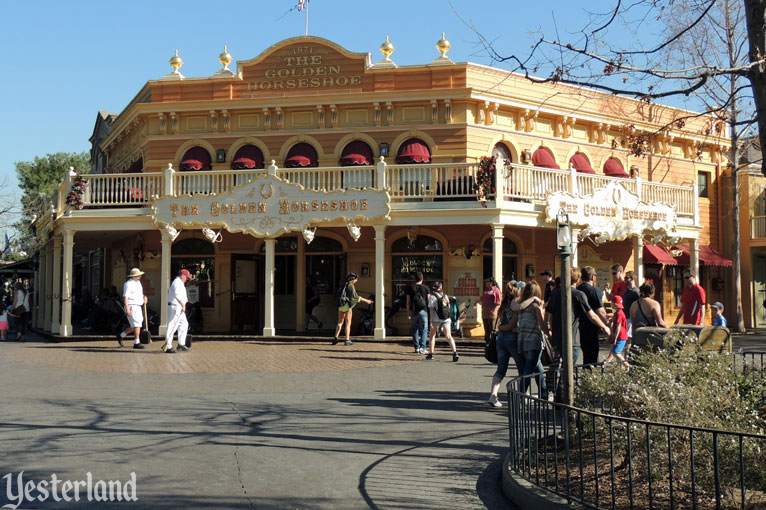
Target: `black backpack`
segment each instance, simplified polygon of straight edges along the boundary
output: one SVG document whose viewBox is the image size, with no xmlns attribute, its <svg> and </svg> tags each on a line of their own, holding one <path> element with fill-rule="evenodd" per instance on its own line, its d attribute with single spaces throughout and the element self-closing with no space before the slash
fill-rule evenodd
<svg viewBox="0 0 766 510">
<path fill-rule="evenodd" d="M 416 283 L 413 287 L 413 311 L 427 310 L 428 307 L 427 302 L 422 293 L 420 289 L 424 286 Z"/>
<path fill-rule="evenodd" d="M 336 290 L 334 297 L 336 305 L 339 307 L 349 304 L 350 300 L 347 296 L 347 286 L 348 285 L 344 284 Z"/>
<path fill-rule="evenodd" d="M 436 305 L 435 310 L 436 314 L 439 319 L 444 320 L 450 318 L 450 307 L 449 300 L 445 293 L 440 296 L 437 294 L 433 294 L 436 298 Z"/>
</svg>

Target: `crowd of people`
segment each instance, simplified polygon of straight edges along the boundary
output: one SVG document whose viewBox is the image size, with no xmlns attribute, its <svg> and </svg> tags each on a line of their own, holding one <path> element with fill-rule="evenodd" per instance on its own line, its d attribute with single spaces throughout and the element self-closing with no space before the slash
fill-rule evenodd
<svg viewBox="0 0 766 510">
<path fill-rule="evenodd" d="M 498 363 L 492 380 L 488 404 L 495 407 L 501 407 L 498 391 L 512 358 L 520 375 L 527 376 L 535 374 L 540 399 L 560 398 L 560 388 L 551 388 L 555 380 L 550 371 L 547 378 L 541 360 L 545 340 L 549 340 L 554 354 L 553 367 L 561 366 L 562 357 L 564 318 L 561 301 L 562 284 L 559 278 L 553 279 L 552 273 L 547 270 L 541 273 L 544 291 L 536 281 L 507 283 L 502 293 L 493 279 L 487 279 L 481 301 L 486 343 L 495 335 Z M 634 273 L 617 264 L 611 267 L 612 285 L 606 283 L 602 291 L 597 285 L 597 272 L 592 266 L 571 269 L 572 330 L 573 360 L 577 364 L 582 350 L 584 365 L 599 363 L 600 333 L 604 334 L 611 349 L 604 362 L 617 362 L 626 370 L 630 369 L 625 353 L 629 351 L 633 332 L 643 327 L 667 327 L 662 315 L 661 304 L 654 299 L 655 287 L 651 281 L 646 281 L 637 289 Z M 681 321 L 685 324 L 702 325 L 707 295 L 689 268 L 682 273 L 685 283 L 676 324 Z M 722 304 L 718 301 L 712 305 L 713 325 L 726 325 Z M 606 312 L 606 304 L 610 304 L 614 311 L 610 320 Z M 529 388 L 532 377 L 523 382 Z"/>
</svg>

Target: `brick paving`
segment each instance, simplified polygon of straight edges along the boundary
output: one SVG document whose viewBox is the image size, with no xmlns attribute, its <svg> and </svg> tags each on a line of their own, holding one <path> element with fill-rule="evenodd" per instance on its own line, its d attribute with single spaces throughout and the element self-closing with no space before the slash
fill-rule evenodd
<svg viewBox="0 0 766 510">
<path fill-rule="evenodd" d="M 113 341 L 62 342 L 58 343 L 26 342 L 22 343 L 8 342 L 3 345 L 2 355 L 8 360 L 21 365 L 48 367 L 71 370 L 103 372 L 120 372 L 138 374 L 187 374 L 198 373 L 225 374 L 245 372 L 298 373 L 345 370 L 372 367 L 384 367 L 422 361 L 423 356 L 413 355 L 412 348 L 392 343 L 356 343 L 352 346 L 338 345 L 332 346 L 329 341 L 309 342 L 260 340 L 256 341 L 219 341 L 194 343 L 190 351 L 166 354 L 161 351 L 162 342 L 154 342 L 143 350 L 134 350 L 128 341 L 122 349 Z"/>
</svg>

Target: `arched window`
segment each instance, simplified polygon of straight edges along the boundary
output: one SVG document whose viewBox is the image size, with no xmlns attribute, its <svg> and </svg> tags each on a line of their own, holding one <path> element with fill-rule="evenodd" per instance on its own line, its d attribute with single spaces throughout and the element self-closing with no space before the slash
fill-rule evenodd
<svg viewBox="0 0 766 510">
<path fill-rule="evenodd" d="M 508 238 L 503 238 L 503 267 L 502 274 L 504 282 L 516 279 L 518 278 L 518 267 L 517 263 L 518 251 L 516 244 Z M 483 278 L 485 279 L 493 276 L 492 266 L 493 250 L 493 237 L 488 237 L 483 244 L 482 248 L 483 266 Z"/>
<path fill-rule="evenodd" d="M 539 147 L 533 154 L 532 159 L 532 164 L 535 166 L 554 169 L 560 169 L 560 166 L 557 164 L 553 155 L 550 151 L 543 147 Z"/>
<path fill-rule="evenodd" d="M 374 156 L 372 148 L 365 142 L 361 140 L 353 140 L 346 145 L 342 151 L 339 166 L 369 165 L 373 165 Z"/>
<path fill-rule="evenodd" d="M 288 152 L 285 161 L 285 168 L 316 167 L 318 166 L 318 157 L 316 149 L 311 145 L 302 141 L 292 146 Z"/>
<path fill-rule="evenodd" d="M 509 165 L 512 161 L 511 153 L 508 147 L 504 143 L 500 142 L 493 146 L 492 155 L 497 157 L 497 163 L 501 168 L 504 163 Z"/>
<path fill-rule="evenodd" d="M 189 171 L 212 170 L 212 158 L 208 151 L 202 147 L 196 146 L 187 150 L 181 160 L 179 167 L 180 171 Z"/>
<path fill-rule="evenodd" d="M 429 236 L 408 234 L 392 243 L 392 284 L 394 292 L 394 296 L 398 296 L 406 290 L 407 286 L 414 282 L 416 272 L 420 271 L 424 274 L 425 282 L 429 284 L 436 281 L 443 282 L 443 246 L 439 240 Z"/>
<path fill-rule="evenodd" d="M 212 308 L 215 304 L 215 286 L 216 282 L 215 265 L 215 248 L 213 244 L 205 240 L 197 238 L 188 238 L 173 244 L 171 248 L 171 276 L 175 275 L 183 268 L 188 269 L 194 278 L 186 283 L 190 303 L 199 302 L 203 308 Z"/>
<path fill-rule="evenodd" d="M 343 246 L 339 241 L 325 236 L 316 236 L 312 242 L 305 247 L 305 252 L 336 252 L 343 253 Z"/>
<path fill-rule="evenodd" d="M 423 140 L 416 138 L 412 138 L 405 141 L 400 147 L 395 161 L 399 164 L 431 163 L 431 152 L 429 147 Z"/>
<path fill-rule="evenodd" d="M 577 172 L 591 174 L 595 174 L 595 171 L 592 167 L 586 155 L 580 152 L 576 152 L 570 159 L 570 164 L 575 168 Z"/>
<path fill-rule="evenodd" d="M 231 164 L 230 168 L 235 170 L 250 169 L 260 169 L 264 168 L 264 159 L 262 151 L 256 145 L 248 144 L 239 148 L 235 154 Z"/>
</svg>

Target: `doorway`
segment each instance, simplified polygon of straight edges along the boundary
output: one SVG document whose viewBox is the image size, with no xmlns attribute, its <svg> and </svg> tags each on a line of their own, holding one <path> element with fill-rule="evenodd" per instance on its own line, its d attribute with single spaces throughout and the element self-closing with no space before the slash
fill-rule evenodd
<svg viewBox="0 0 766 510">
<path fill-rule="evenodd" d="M 232 332 L 253 333 L 259 332 L 261 327 L 261 305 L 260 301 L 261 277 L 261 258 L 255 255 L 233 254 L 231 262 L 232 271 L 231 292 L 231 328 Z"/>
</svg>

